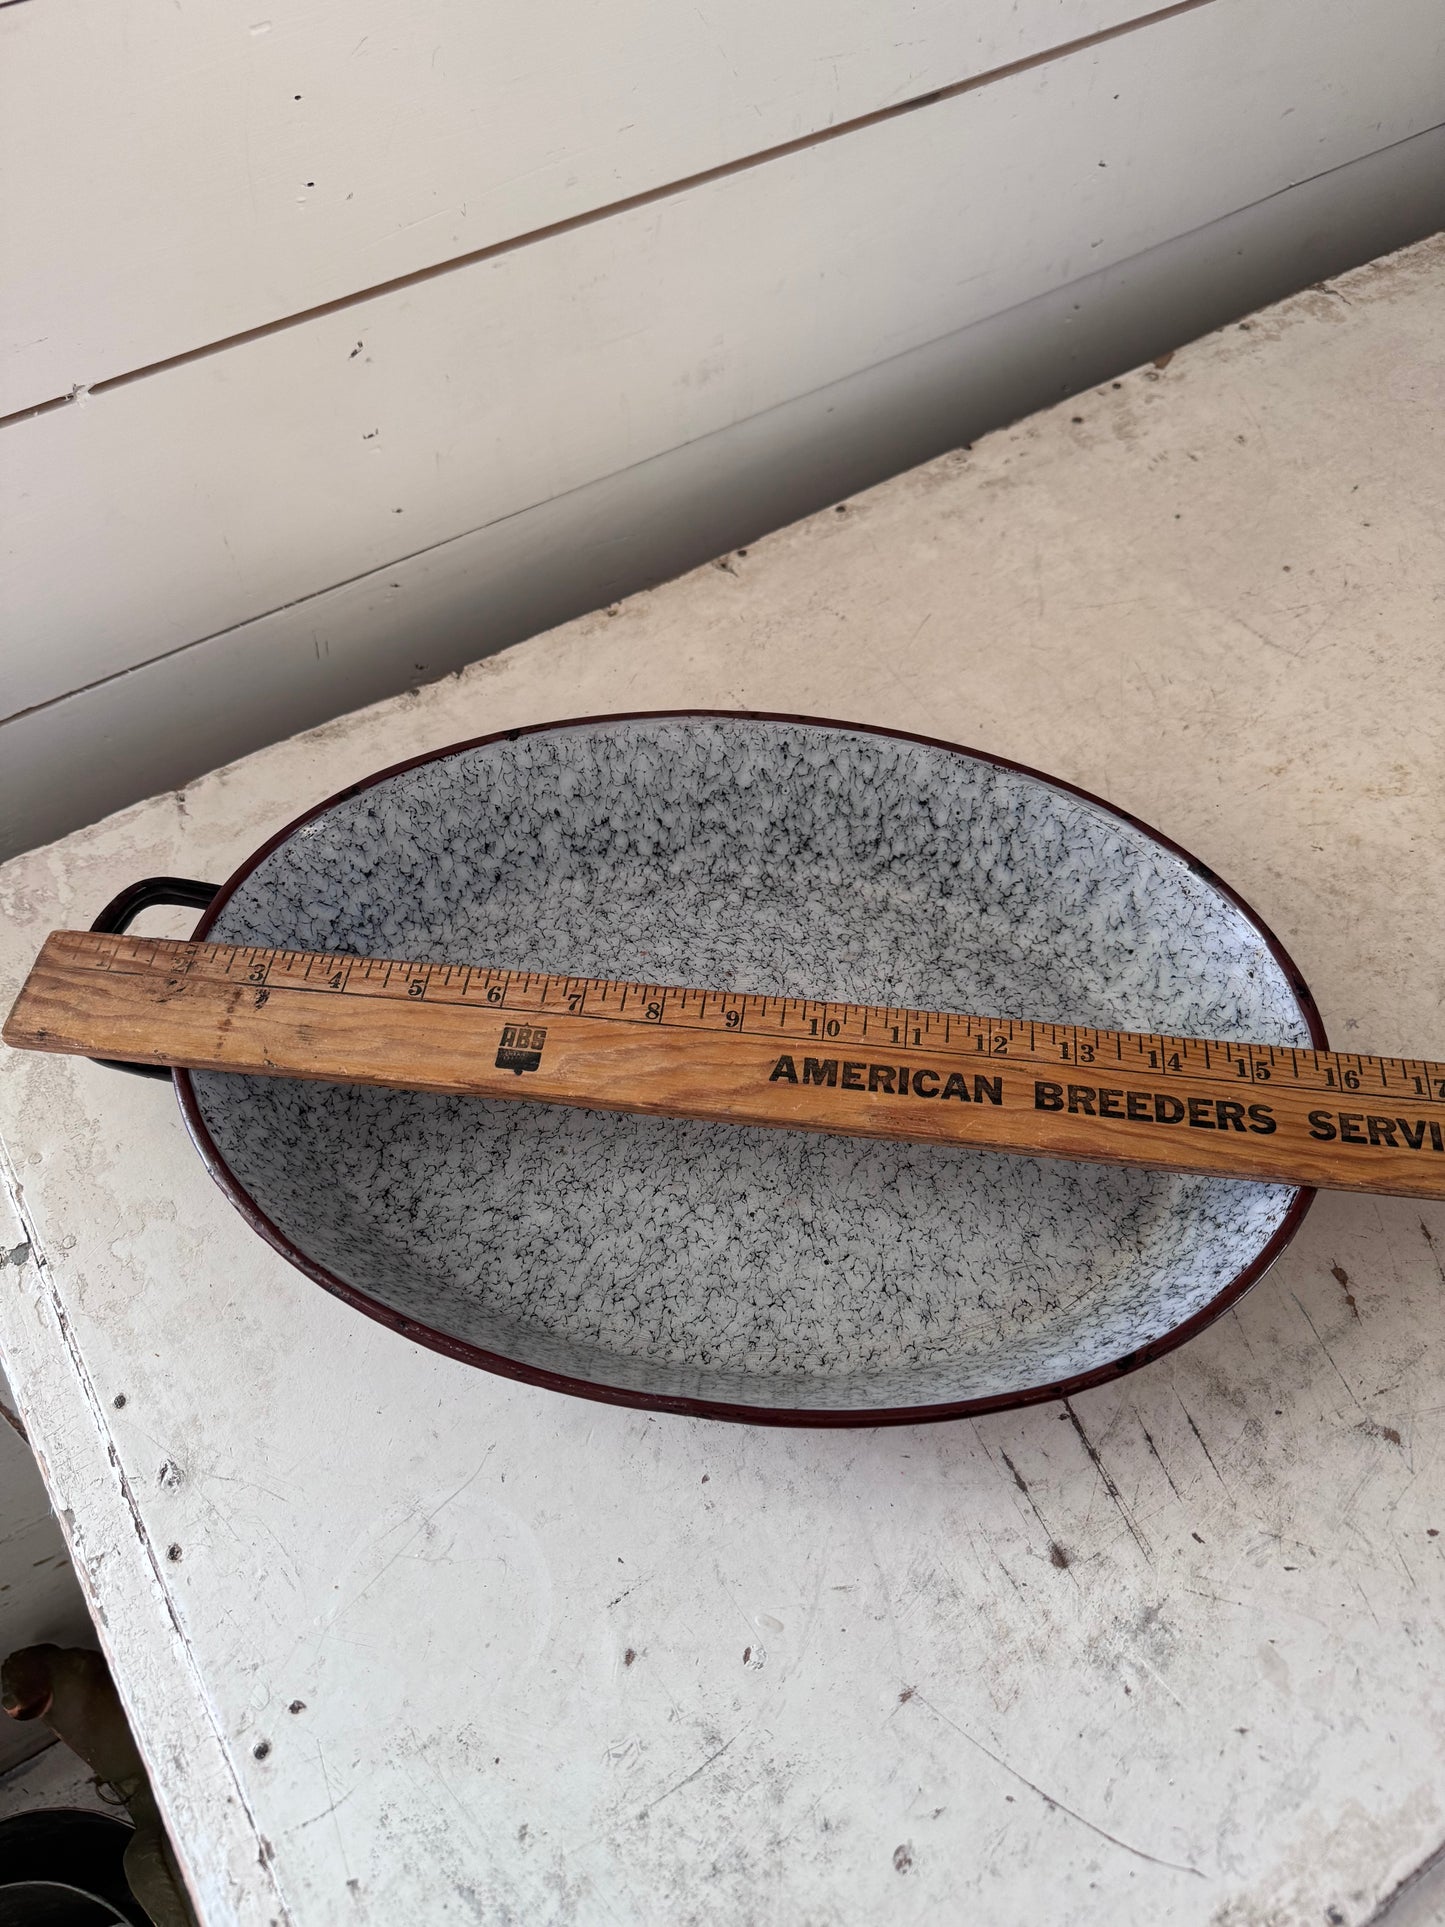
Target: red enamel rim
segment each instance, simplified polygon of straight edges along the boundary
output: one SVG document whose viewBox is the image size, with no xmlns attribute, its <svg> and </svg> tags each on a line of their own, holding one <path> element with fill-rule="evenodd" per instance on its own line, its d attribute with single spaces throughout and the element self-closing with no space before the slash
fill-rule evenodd
<svg viewBox="0 0 1445 1927">
<path fill-rule="evenodd" d="M 759 1406 L 633 1391 L 538 1368 L 450 1336 L 397 1312 L 314 1261 L 270 1220 L 227 1164 L 203 1122 L 190 1073 L 176 1070 L 173 1077 L 185 1125 L 207 1169 L 252 1229 L 301 1272 L 354 1309 L 431 1350 L 506 1378 L 596 1401 L 651 1411 L 759 1425 L 848 1428 L 944 1421 L 1064 1399 L 1136 1371 L 1194 1337 L 1230 1308 L 1268 1271 L 1295 1235 L 1316 1194 L 1312 1188 L 1298 1189 L 1279 1227 L 1256 1256 L 1204 1308 L 1160 1338 L 1086 1373 L 1009 1393 L 925 1405 L 839 1411 L 785 1405 Z M 924 735 L 832 719 L 768 712 L 682 709 L 589 716 L 493 732 L 399 762 L 341 790 L 294 819 L 259 848 L 233 873 L 198 921 L 193 939 L 204 939 L 233 893 L 272 852 L 330 809 L 408 771 L 501 741 L 567 729 L 636 721 L 691 720 L 778 723 L 872 735 L 924 745 L 1025 776 L 1080 799 L 1131 826 L 1174 855 L 1241 911 L 1263 939 L 1294 993 L 1316 1049 L 1328 1049 L 1326 1031 L 1310 990 L 1283 945 L 1246 900 L 1180 845 L 1145 822 L 1079 787 L 1014 760 Z"/>
</svg>

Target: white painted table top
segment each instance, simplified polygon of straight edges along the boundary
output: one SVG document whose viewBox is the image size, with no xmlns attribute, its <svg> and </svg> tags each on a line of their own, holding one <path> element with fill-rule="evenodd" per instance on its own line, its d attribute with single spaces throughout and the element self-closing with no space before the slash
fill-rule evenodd
<svg viewBox="0 0 1445 1927">
<path fill-rule="evenodd" d="M 505 1383 L 417 1348 L 333 1302 L 249 1233 L 191 1152 L 168 1089 L 69 1061 L 7 1058 L 0 1083 L 9 1218 L 0 1227 L 0 1337 L 20 1402 L 207 1923 L 456 1921 L 709 1923 L 1066 1922 L 1072 1927 L 1275 1927 L 1445 1918 L 1429 1867 L 1445 1832 L 1445 1209 L 1360 1197 L 1321 1197 L 1280 1266 L 1223 1322 L 1159 1364 L 1076 1403 L 941 1427 L 817 1435 L 654 1418 Z M 0 871 L 0 992 L 6 999 L 48 927 L 86 922 L 118 887 L 148 873 L 220 877 L 303 806 L 393 760 L 482 731 L 569 714 L 690 704 L 848 715 L 997 750 L 1098 791 L 1174 836 L 1246 893 L 1300 962 L 1336 1043 L 1445 1056 L 1439 951 L 1445 715 L 1441 668 L 1445 248 L 1437 242 L 1347 278 L 666 587 L 139 806 Z"/>
</svg>

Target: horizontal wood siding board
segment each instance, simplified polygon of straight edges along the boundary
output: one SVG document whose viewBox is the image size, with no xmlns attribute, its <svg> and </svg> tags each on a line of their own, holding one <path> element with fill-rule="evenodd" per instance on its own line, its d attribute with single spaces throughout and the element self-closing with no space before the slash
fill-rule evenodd
<svg viewBox="0 0 1445 1927">
<path fill-rule="evenodd" d="M 1389 0 L 1394 29 L 1384 59 L 1378 22 L 1335 0 L 1285 0 L 1263 13 L 1249 0 L 1218 4 L 900 120 L 341 313 L 71 405 L 0 432 L 0 495 L 8 636 L 5 712 L 16 713 L 614 474 L 1012 307 L 1381 145 L 1383 127 L 1409 135 L 1438 115 L 1437 89 L 1422 55 L 1443 33 L 1437 0 Z"/>
<path fill-rule="evenodd" d="M 1221 322 L 1445 226 L 1445 126 L 1304 184 L 1015 309 L 684 447 L 95 686 L 0 726 L 0 858 L 59 836 L 156 790 L 175 787 L 267 743 L 432 678 L 753 541 L 763 533 L 1169 349 Z M 697 691 L 686 679 L 664 690 L 638 685 L 637 703 L 695 699 Z"/>
<path fill-rule="evenodd" d="M 470 0 L 328 0 L 308 7 L 176 7 L 171 0 L 79 0 L 75 3 L 0 8 L 0 175 L 6 180 L 6 289 L 0 329 L 0 415 L 620 200 L 964 80 L 1153 11 L 1138 0 L 921 0 L 895 13 L 858 0 L 735 1 L 716 9 L 634 0 L 604 6 L 474 6 Z"/>
</svg>

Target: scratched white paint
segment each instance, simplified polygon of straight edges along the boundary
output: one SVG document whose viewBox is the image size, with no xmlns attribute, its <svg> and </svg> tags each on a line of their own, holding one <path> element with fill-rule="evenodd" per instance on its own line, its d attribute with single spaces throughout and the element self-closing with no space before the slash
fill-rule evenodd
<svg viewBox="0 0 1445 1927">
<path fill-rule="evenodd" d="M 45 1640 L 64 1645 L 95 1643 L 90 1623 L 43 1481 L 26 1440 L 5 1415 L 0 1413 L 0 1656 Z M 48 1746 L 53 1737 L 43 1723 L 17 1723 L 0 1719 L 0 1774 Z M 9 1267 L 18 1269 L 26 1251 L 22 1241 L 4 1239 L 5 1222 L 0 1222 L 0 1290 L 6 1285 Z M 14 1396 L 0 1370 L 0 1402 L 13 1415 Z"/>
<path fill-rule="evenodd" d="M 1428 1876 L 1389 1915 L 1381 1904 L 1445 1839 L 1444 1210 L 1370 1198 L 1323 1197 L 1278 1269 L 1222 1324 L 1149 1370 L 1075 1403 L 958 1426 L 819 1437 L 647 1418 L 514 1387 L 419 1351 L 330 1301 L 249 1235 L 189 1151 L 166 1089 L 66 1061 L 11 1060 L 0 1075 L 0 1126 L 37 1254 L 0 1299 L 0 1334 L 208 1922 L 842 1923 L 1067 1921 L 1070 1927 L 1418 1927 Z M 468 674 L 282 744 L 0 871 L 0 978 L 8 992 L 45 928 L 82 919 L 134 873 L 220 874 L 305 803 L 386 762 L 467 734 L 587 709 L 686 702 L 822 711 L 955 736 L 1045 766 L 1153 819 L 1246 891 L 1301 960 L 1336 1041 L 1445 1054 L 1436 942 L 1445 863 L 1438 835 L 1438 464 L 1430 409 L 1445 359 L 1445 258 L 1438 243 L 1357 274 L 768 540 L 716 567 L 492 659 Z"/>
<path fill-rule="evenodd" d="M 0 175 L 5 181 L 6 281 L 0 297 L 0 415 L 92 383 L 806 136 L 1156 11 L 1159 0 L 913 0 L 905 7 L 827 0 L 729 0 L 728 6 L 675 6 L 664 0 L 536 0 L 524 7 L 459 0 L 257 0 L 246 8 L 149 0 L 39 0 L 0 10 Z"/>
<path fill-rule="evenodd" d="M 940 104 L 643 207 L 16 423 L 0 431 L 0 546 L 11 653 L 0 714 L 10 715 L 641 462 L 1051 289 L 1438 122 L 1445 19 L 1436 0 L 1388 0 L 1389 33 L 1350 0 L 1215 0 L 1212 5 Z"/>
<path fill-rule="evenodd" d="M 77 1336 L 66 1302 L 49 1289 L 53 1266 L 36 1263 L 23 1172 L 34 1168 L 35 1152 L 22 1152 L 18 1172 L 0 1145 L 0 1244 L 30 1244 L 32 1255 L 6 1282 L 3 1305 L 4 1342 L 20 1406 L 94 1620 L 92 1636 L 108 1655 L 117 1685 L 164 1798 L 173 1784 L 182 1797 L 187 1872 L 202 1903 L 204 1921 L 228 1920 L 231 1897 L 247 1891 L 261 1908 L 246 1917 L 267 1922 L 281 1914 L 263 1907 L 271 1879 L 207 1702 L 207 1691 L 157 1578 L 160 1553 L 138 1529 L 134 1492 L 91 1401 L 94 1395 L 77 1356 Z M 55 1241 L 60 1261 L 67 1255 L 67 1231 Z M 190 1818 L 203 1812 L 206 1822 L 192 1826 Z"/>
</svg>

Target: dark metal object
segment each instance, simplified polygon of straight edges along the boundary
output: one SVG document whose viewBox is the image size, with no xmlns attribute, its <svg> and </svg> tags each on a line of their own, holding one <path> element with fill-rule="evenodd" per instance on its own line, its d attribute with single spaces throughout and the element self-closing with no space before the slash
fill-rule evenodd
<svg viewBox="0 0 1445 1927">
<path fill-rule="evenodd" d="M 614 1388 L 519 1362 L 414 1321 L 362 1291 L 308 1256 L 266 1215 L 228 1166 L 206 1128 L 188 1071 L 173 1072 L 186 1126 L 210 1173 L 253 1229 L 301 1272 L 346 1303 L 419 1344 L 501 1376 L 601 1402 L 750 1424 L 831 1428 L 932 1422 L 1065 1399 L 1143 1367 L 1197 1335 L 1238 1301 L 1272 1265 L 1294 1237 L 1316 1194 L 1300 1188 L 1278 1228 L 1262 1249 L 1203 1309 L 1167 1334 L 1102 1367 L 1025 1390 L 936 1404 L 857 1411 L 750 1406 Z M 1316 1048 L 1329 1049 L 1326 1031 L 1310 990 L 1283 945 L 1248 902 L 1188 851 L 1149 824 L 1077 785 L 1013 760 L 924 735 L 833 719 L 768 712 L 712 710 L 666 710 L 583 717 L 495 732 L 399 762 L 353 784 L 300 815 L 259 847 L 208 901 L 192 937 L 203 941 L 230 896 L 276 848 L 334 807 L 409 770 L 506 739 L 596 724 L 686 718 L 766 722 L 839 729 L 942 749 L 1048 784 L 1128 823 L 1181 860 L 1242 912 L 1260 935 L 1290 985 Z M 163 887 L 165 879 L 134 885 L 134 892 Z M 125 892 L 115 903 L 125 905 L 133 892 Z M 209 891 L 212 886 L 191 884 L 192 891 Z"/>
<path fill-rule="evenodd" d="M 206 909 L 219 894 L 221 886 L 189 879 L 158 877 L 143 879 L 123 890 L 102 910 L 90 927 L 93 932 L 115 934 L 125 931 L 142 910 L 155 905 L 168 905 Z M 109 1068 L 148 1078 L 169 1080 L 172 1074 L 166 1067 L 121 1062 L 114 1060 L 93 1060 Z"/>
<path fill-rule="evenodd" d="M 0 1822 L 0 1927 L 150 1927 L 149 1917 L 131 1892 L 122 1863 L 135 1834 L 130 1826 L 101 1814 L 69 1808 L 25 1813 Z"/>
<path fill-rule="evenodd" d="M 43 1644 L 12 1652 L 0 1667 L 0 1700 L 6 1713 L 18 1720 L 43 1719 L 55 1734 L 90 1767 L 99 1783 L 111 1787 L 127 1808 L 134 1825 L 122 1847 L 125 1880 L 135 1911 L 111 1917 L 162 1927 L 196 1927 L 144 1766 L 103 1656 L 97 1651 Z M 75 1914 L 76 1923 L 108 1916 Z"/>
</svg>

